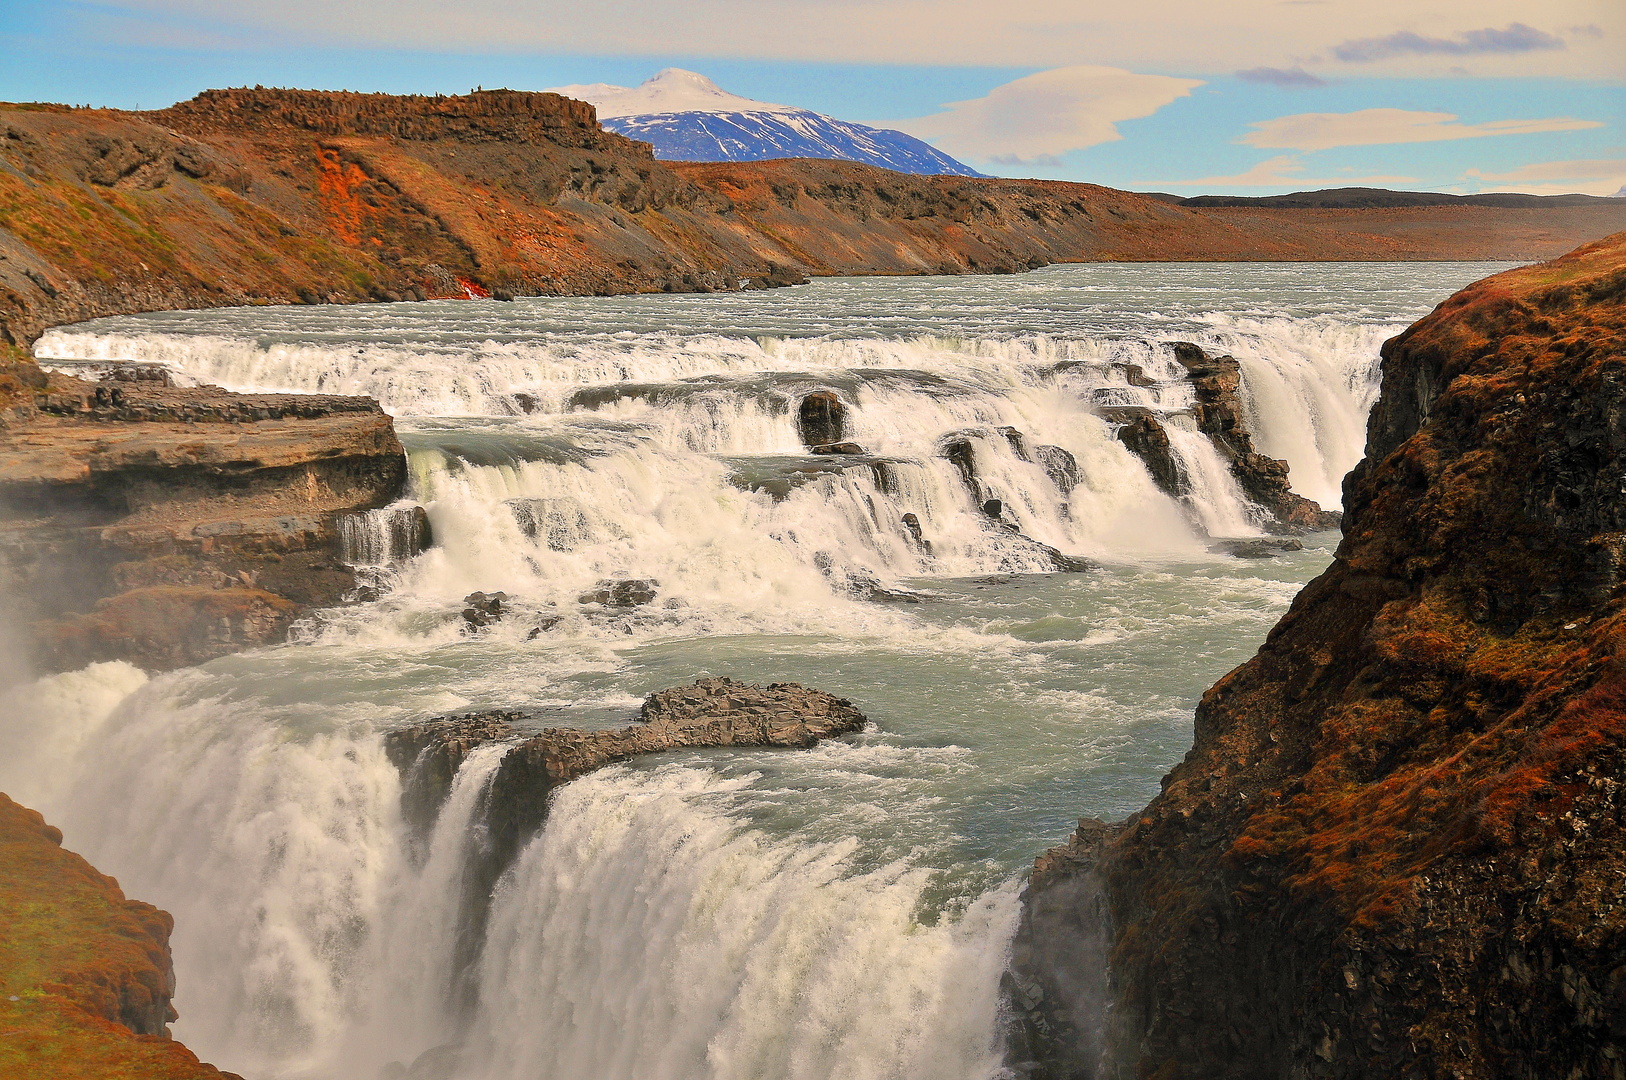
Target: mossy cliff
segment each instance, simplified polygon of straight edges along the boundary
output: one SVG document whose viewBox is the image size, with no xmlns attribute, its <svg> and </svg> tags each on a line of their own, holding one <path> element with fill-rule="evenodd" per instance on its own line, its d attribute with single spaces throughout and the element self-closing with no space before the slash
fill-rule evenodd
<svg viewBox="0 0 1626 1080">
<path fill-rule="evenodd" d="M 1550 262 L 1497 275 L 1466 288 L 1383 348 L 1382 395 L 1370 419 L 1367 456 L 1345 481 L 1344 538 L 1332 567 L 1303 590 L 1255 658 L 1207 691 L 1196 713 L 1195 745 L 1152 803 L 1119 828 L 1086 821 L 1069 844 L 1038 860 L 1014 977 L 1017 1050 L 1047 1076 L 1244 1077 L 1619 1077 L 1626 1068 L 1626 796 L 1626 598 L 1626 233 Z"/>
<path fill-rule="evenodd" d="M 0 1075 L 25 1080 L 214 1080 L 232 1076 L 200 1062 L 187 1048 L 169 1038 L 168 1023 L 177 1017 L 169 1002 L 175 986 L 168 945 L 173 922 L 166 912 L 124 897 L 116 882 L 61 846 L 62 835 L 38 814 L 0 795 L 0 964 Z"/>
</svg>

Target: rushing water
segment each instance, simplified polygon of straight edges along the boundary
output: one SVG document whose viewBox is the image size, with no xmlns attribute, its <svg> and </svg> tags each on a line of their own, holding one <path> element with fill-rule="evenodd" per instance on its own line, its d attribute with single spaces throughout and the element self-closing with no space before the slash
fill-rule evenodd
<svg viewBox="0 0 1626 1080">
<path fill-rule="evenodd" d="M 1263 451 L 1289 460 L 1296 489 L 1334 507 L 1342 474 L 1359 458 L 1380 343 L 1487 266 L 1419 265 L 1057 267 L 1012 278 L 837 280 L 761 294 L 179 312 L 99 321 L 47 334 L 38 355 L 65 362 L 137 358 L 235 389 L 372 393 L 395 415 L 412 464 L 408 501 L 426 507 L 436 546 L 415 557 L 401 511 L 352 522 L 351 555 L 384 590 L 379 598 L 308 617 L 291 644 L 152 679 L 123 664 L 101 664 L 17 689 L 0 710 L 0 786 L 64 826 L 69 844 L 177 918 L 178 1035 L 205 1058 L 253 1077 L 363 1077 L 449 1042 L 462 1044 L 459 1075 L 474 1078 L 988 1077 L 998 1073 L 997 990 L 1025 866 L 1084 814 L 1119 817 L 1145 803 L 1189 744 L 1192 709 L 1203 688 L 1250 655 L 1299 587 L 1328 562 L 1334 535 L 1309 537 L 1304 551 L 1258 563 L 1209 554 L 1207 537 L 1254 534 L 1261 521 L 1183 411 L 1190 398 L 1166 342 L 1189 339 L 1240 358 L 1252 428 Z M 622 724 L 645 693 L 707 674 L 802 682 L 855 698 L 874 722 L 864 734 L 801 752 L 696 750 L 610 768 L 567 786 L 476 922 L 469 876 L 485 790 L 505 747 L 473 755 L 429 836 L 410 837 L 378 733 L 414 719 L 488 706 L 527 710 L 536 726 Z M 1172 501 L 1113 437 L 1114 406 L 1161 411 L 1192 495 Z M 834 391 L 847 406 L 847 437 L 869 452 L 857 465 L 804 455 L 796 406 L 811 391 Z M 515 613 L 475 635 L 463 631 L 462 596 L 473 589 L 512 593 Z M 578 602 L 601 579 L 652 579 L 656 601 L 630 610 Z M 1099 561 L 1104 570 L 1057 575 L 1042 544 Z M 972 447 L 978 493 L 943 454 L 947 436 Z M 862 598 L 875 584 L 930 594 L 922 604 L 876 604 Z M 469 926 L 483 927 L 472 968 L 459 964 Z M 1003 526 L 981 512 L 980 498 L 1001 499 Z M 928 550 L 901 521 L 913 513 Z"/>
</svg>

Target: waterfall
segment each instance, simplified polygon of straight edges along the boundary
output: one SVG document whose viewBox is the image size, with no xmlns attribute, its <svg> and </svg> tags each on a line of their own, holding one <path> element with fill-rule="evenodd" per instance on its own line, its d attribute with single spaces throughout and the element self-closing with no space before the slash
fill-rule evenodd
<svg viewBox="0 0 1626 1080">
<path fill-rule="evenodd" d="M 422 553 L 433 542 L 429 521 L 424 509 L 414 503 L 340 515 L 338 519 L 341 559 L 353 567 L 389 567 L 406 561 Z"/>
<path fill-rule="evenodd" d="M 525 850 L 496 900 L 481 991 L 484 1006 L 468 1074 L 494 1080 L 592 1075 L 610 1080 L 909 1077 L 921 1080 L 972 1080 L 992 1075 L 1000 1062 L 994 1019 L 1005 948 L 1018 914 L 1014 887 L 994 890 L 956 919 L 922 926 L 918 910 L 931 872 L 906 860 L 866 871 L 854 867 L 855 843 L 775 842 L 706 806 L 718 782 L 707 773 L 673 766 L 651 776 L 618 769 L 583 779 L 560 792 L 543 833 Z"/>
<path fill-rule="evenodd" d="M 70 847 L 176 918 L 177 1036 L 205 1059 L 264 1080 L 372 1079 L 427 1052 L 458 1059 L 458 1080 L 854 1078 L 989 1078 L 1000 1075 L 999 988 L 1026 868 L 1084 812 L 1116 820 L 1146 801 L 1187 746 L 1200 692 L 1246 656 L 1330 553 L 1322 548 L 1249 563 L 1208 553 L 1205 537 L 1253 535 L 1262 521 L 1190 414 L 1194 394 L 1168 343 L 1186 339 L 1239 358 L 1249 427 L 1262 452 L 1289 460 L 1294 487 L 1328 507 L 1358 454 L 1380 342 L 1446 292 L 1448 274 L 1379 268 L 1059 267 L 1008 279 L 841 281 L 739 296 L 597 298 L 158 313 L 49 330 L 36 347 L 43 362 L 139 357 L 190 381 L 246 390 L 373 394 L 393 415 L 410 460 L 407 501 L 340 520 L 343 558 L 377 586 L 300 621 L 289 643 L 154 677 L 117 663 L 44 678 L 0 698 L 0 787 L 63 827 Z M 795 679 L 861 700 L 873 729 L 808 751 L 698 750 L 606 769 L 556 790 L 544 825 L 499 878 L 482 829 L 500 745 L 473 750 L 430 827 L 401 813 L 403 781 L 382 750 L 384 731 L 488 707 L 520 710 L 519 728 L 623 724 L 651 690 L 720 673 L 758 680 Z M 1188 496 L 1168 498 L 1116 433 L 1143 411 L 1160 418 Z M 472 591 L 508 593 L 498 620 L 478 626 L 461 615 Z M 820 433 L 859 452 L 814 454 L 801 410 L 817 394 Z M 1089 556 L 1104 569 L 1057 575 L 1056 555 Z M 629 579 L 642 603 L 595 600 Z"/>
</svg>

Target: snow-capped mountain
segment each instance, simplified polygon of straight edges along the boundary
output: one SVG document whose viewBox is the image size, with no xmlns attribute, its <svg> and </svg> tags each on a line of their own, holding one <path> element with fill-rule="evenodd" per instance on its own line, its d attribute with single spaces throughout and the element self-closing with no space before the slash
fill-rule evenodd
<svg viewBox="0 0 1626 1080">
<path fill-rule="evenodd" d="M 901 132 L 844 121 L 802 108 L 759 102 L 728 93 L 703 75 L 671 67 L 635 88 L 596 84 L 556 87 L 553 92 L 594 104 L 604 128 L 653 144 L 657 159 L 685 161 L 747 161 L 792 157 L 845 159 L 906 173 L 976 176 L 980 174 L 924 142 Z"/>
</svg>

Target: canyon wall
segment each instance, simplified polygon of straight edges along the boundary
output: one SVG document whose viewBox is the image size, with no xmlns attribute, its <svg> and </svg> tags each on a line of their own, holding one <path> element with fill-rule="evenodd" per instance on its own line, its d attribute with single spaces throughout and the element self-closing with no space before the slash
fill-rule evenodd
<svg viewBox="0 0 1626 1080">
<path fill-rule="evenodd" d="M 152 380 L 87 382 L 55 375 L 46 380 L 34 369 L 0 406 L 0 611 L 24 632 L 34 670 L 70 670 L 98 660 L 125 659 L 154 671 L 191 665 L 244 648 L 277 643 L 303 610 L 336 605 L 358 582 L 340 559 L 342 516 L 385 505 L 400 494 L 406 479 L 405 455 L 389 417 L 370 399 L 323 396 L 237 395 L 213 388 L 177 389 Z"/>
<path fill-rule="evenodd" d="M 904 175 L 842 161 L 790 160 L 712 165 L 656 162 L 648 146 L 600 129 L 590 106 L 555 95 L 493 91 L 452 98 L 255 89 L 212 91 L 165 110 L 137 113 L 43 105 L 0 105 L 0 340 L 28 346 L 47 327 L 112 313 L 259 303 L 325 303 L 521 295 L 707 291 L 797 282 L 806 274 L 1012 273 L 1054 262 L 1129 260 L 1542 259 L 1626 226 L 1626 202 L 1530 208 L 1474 206 L 1374 208 L 1193 207 L 1087 184 Z"/>
<path fill-rule="evenodd" d="M 1619 1077 L 1626 1063 L 1626 908 L 1622 904 L 1626 707 L 1622 578 L 1626 568 L 1626 233 L 1550 262 L 1494 276 L 1465 289 L 1383 348 L 1382 396 L 1370 418 L 1366 459 L 1345 479 L 1344 539 L 1330 568 L 1301 592 L 1254 659 L 1215 684 L 1197 708 L 1193 750 L 1163 781 L 1163 794 L 1119 827 L 1086 820 L 1069 843 L 1038 860 L 1017 951 L 1014 1045 L 1033 1075 L 1057 1077 Z"/>
</svg>

